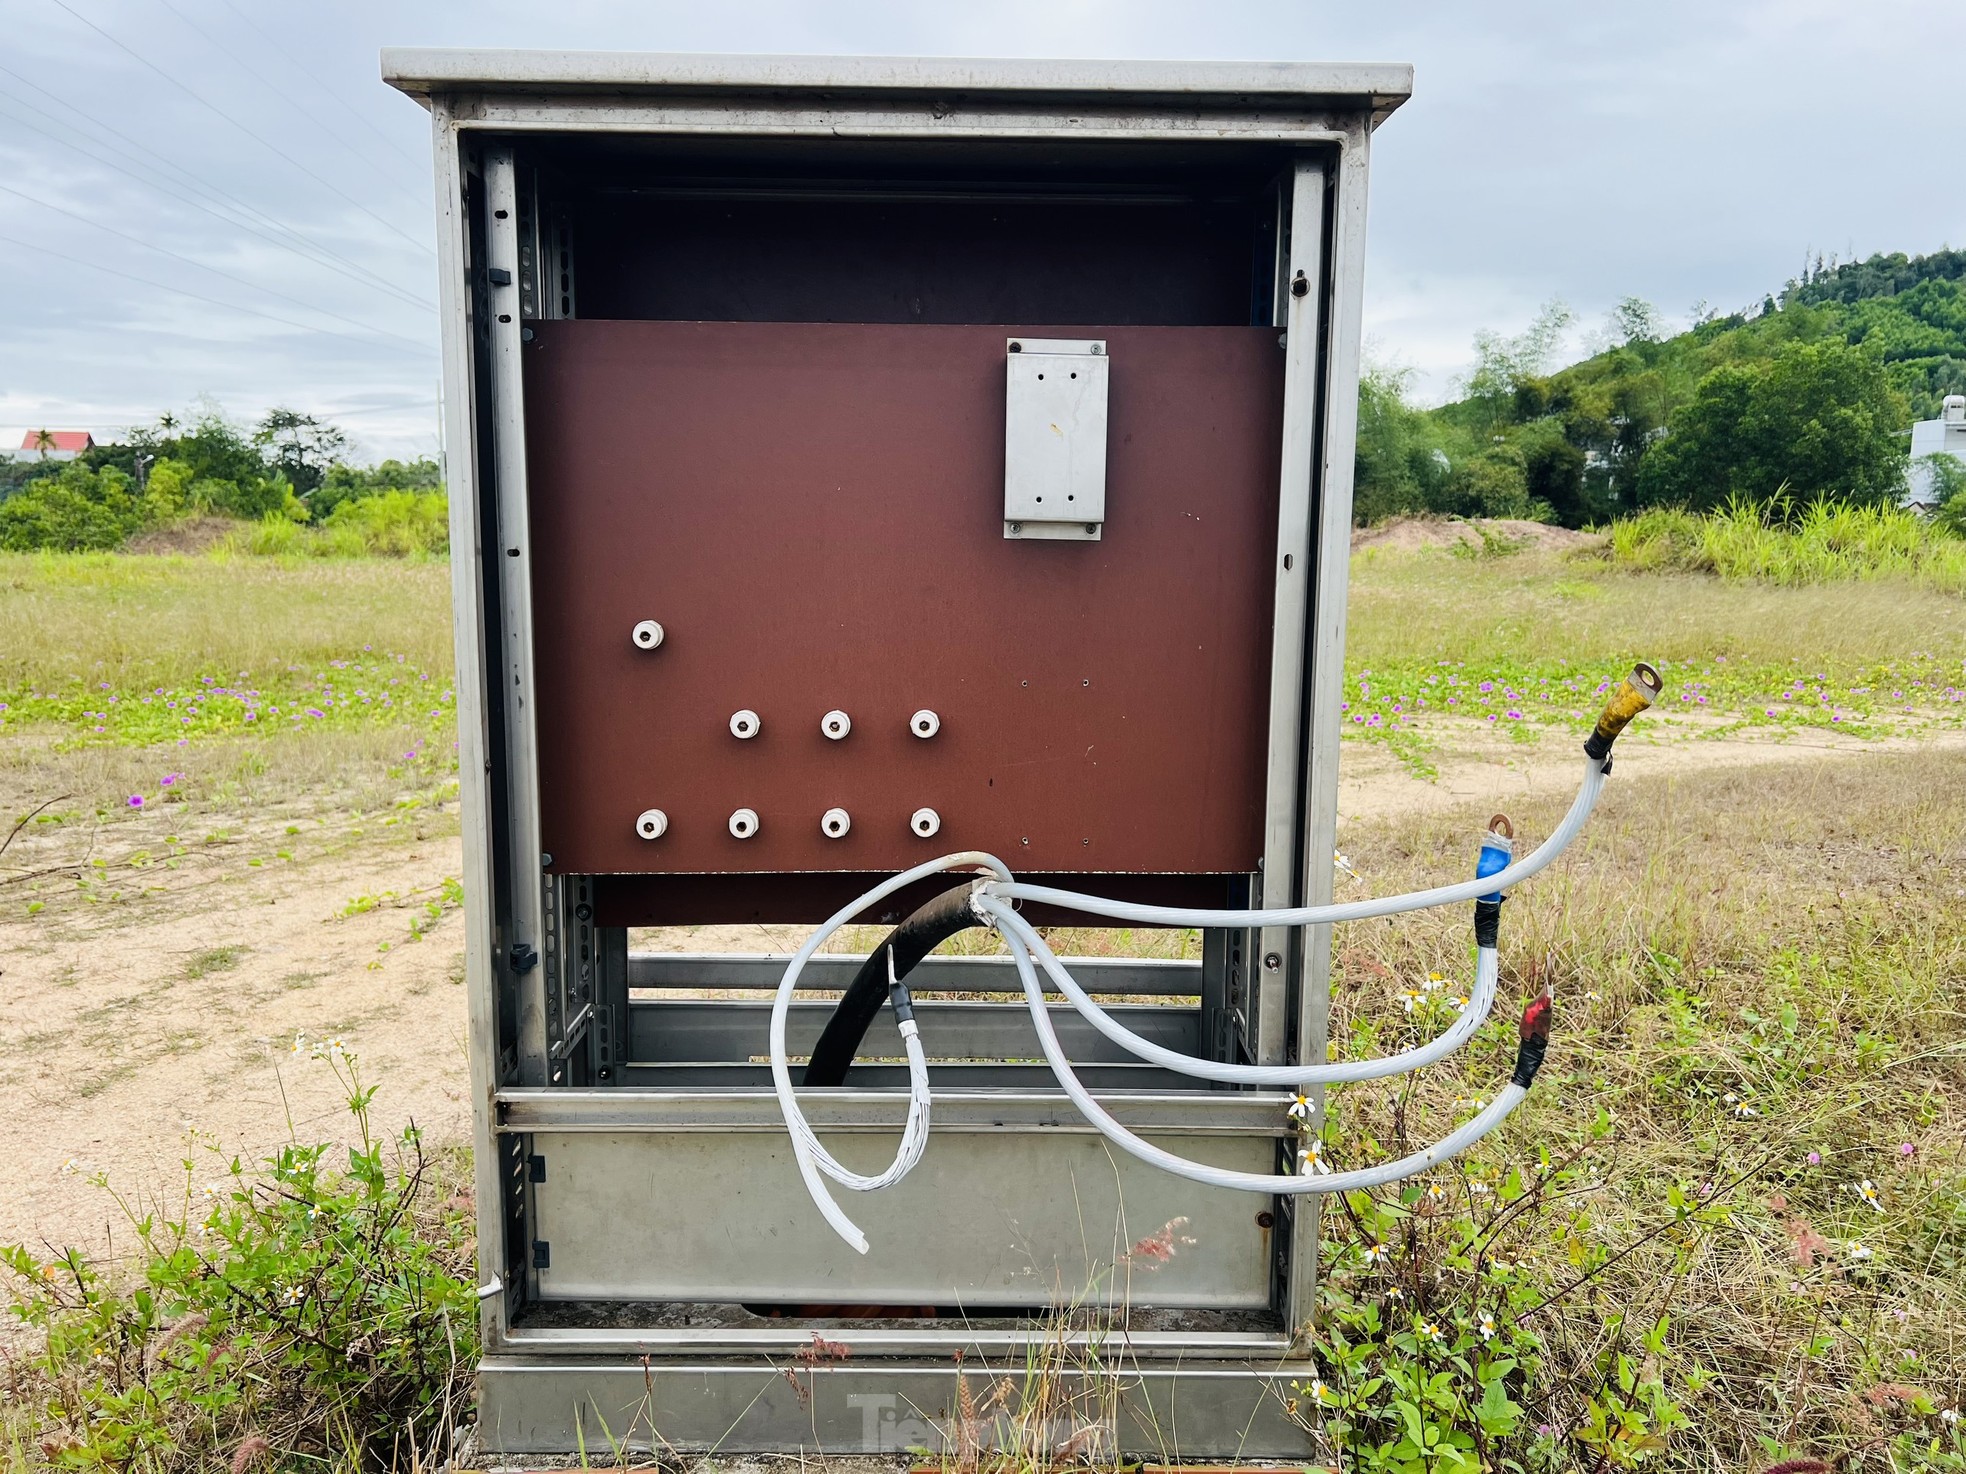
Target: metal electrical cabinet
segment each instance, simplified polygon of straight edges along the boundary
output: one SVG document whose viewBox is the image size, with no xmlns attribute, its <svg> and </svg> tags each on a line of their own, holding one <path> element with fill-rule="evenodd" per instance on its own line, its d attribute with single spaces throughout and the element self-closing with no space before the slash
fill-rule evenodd
<svg viewBox="0 0 1966 1474">
<path fill-rule="evenodd" d="M 913 975 L 938 1098 L 928 1153 L 908 1181 L 862 1203 L 873 1251 L 863 1259 L 829 1233 L 801 1188 L 764 1062 L 767 998 L 782 958 L 631 951 L 631 927 L 817 922 L 877 878 L 954 849 L 992 850 L 1027 875 L 1184 905 L 1312 903 L 1329 895 L 1369 136 L 1411 88 L 1405 66 L 1085 63 L 385 51 L 383 73 L 434 118 L 469 930 L 467 962 L 484 1305 L 481 1438 L 492 1450 L 553 1452 L 608 1436 L 681 1448 L 882 1450 L 937 1443 L 958 1411 L 957 1376 L 1020 1368 L 1061 1300 L 1109 1307 L 1069 1331 L 1065 1378 L 1117 1377 L 1106 1436 L 1117 1451 L 1297 1455 L 1307 1442 L 1284 1408 L 1315 1273 L 1315 1203 L 1199 1188 L 1110 1153 L 1054 1086 L 1004 960 L 934 956 Z M 1136 1030 L 1185 1052 L 1267 1064 L 1324 1058 L 1326 936 L 1208 931 L 1197 962 L 1088 961 L 1078 975 Z M 1069 1011 L 1059 1033 L 1117 1116 L 1175 1151 L 1252 1172 L 1290 1168 L 1282 1097 L 1207 1086 L 1121 1057 Z M 847 1160 L 886 1160 L 906 1098 L 892 1022 L 880 1022 L 843 1088 L 808 1091 L 814 1121 Z M 792 1049 L 808 1049 L 832 1007 L 821 991 L 794 1007 Z M 1179 1251 L 1147 1272 L 1126 1250 L 1173 1222 Z M 813 989 L 840 988 L 859 959 L 823 956 L 806 975 Z M 868 922 L 896 921 L 920 899 L 904 894 Z"/>
</svg>

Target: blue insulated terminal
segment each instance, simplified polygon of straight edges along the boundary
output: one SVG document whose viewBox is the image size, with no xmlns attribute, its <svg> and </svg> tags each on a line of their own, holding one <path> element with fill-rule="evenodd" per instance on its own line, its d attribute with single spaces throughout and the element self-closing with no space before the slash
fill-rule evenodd
<svg viewBox="0 0 1966 1474">
<path fill-rule="evenodd" d="M 1504 815 L 1496 815 L 1482 837 L 1477 868 L 1477 878 L 1488 878 L 1506 869 L 1513 859 L 1513 827 Z M 1499 890 L 1478 898 L 1483 901 L 1498 902 L 1504 898 Z"/>
</svg>

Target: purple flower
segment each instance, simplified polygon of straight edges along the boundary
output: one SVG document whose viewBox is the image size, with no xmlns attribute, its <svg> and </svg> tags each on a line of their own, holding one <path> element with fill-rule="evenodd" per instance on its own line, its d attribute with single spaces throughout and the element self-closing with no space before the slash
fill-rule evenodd
<svg viewBox="0 0 1966 1474">
<path fill-rule="evenodd" d="M 1807 1155 L 1805 1159 L 1808 1165 L 1813 1166 L 1821 1165 L 1821 1156 L 1819 1152 L 1811 1151 Z"/>
<path fill-rule="evenodd" d="M 134 809 L 139 809 L 144 806 L 145 799 L 140 795 L 131 795 L 128 800 L 128 806 Z"/>
<path fill-rule="evenodd" d="M 1914 1143 L 1906 1142 L 1900 1145 L 1899 1150 L 1899 1154 L 1904 1157 L 1910 1157 L 1914 1155 L 1916 1149 Z"/>
<path fill-rule="evenodd" d="M 317 719 L 323 718 L 324 714 L 320 709 L 310 707 L 306 709 L 306 714 Z"/>
<path fill-rule="evenodd" d="M 1477 688 L 1480 693 L 1491 693 L 1494 689 L 1494 681 L 1482 681 Z"/>
</svg>

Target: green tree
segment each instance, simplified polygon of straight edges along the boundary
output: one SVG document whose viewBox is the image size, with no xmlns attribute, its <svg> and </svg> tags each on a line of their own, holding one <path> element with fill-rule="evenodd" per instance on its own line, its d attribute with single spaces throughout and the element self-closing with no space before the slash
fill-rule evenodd
<svg viewBox="0 0 1966 1474">
<path fill-rule="evenodd" d="M 1522 455 L 1525 498 L 1547 509 L 1547 515 L 1563 526 L 1581 527 L 1592 515 L 1585 489 L 1586 453 L 1570 442 L 1563 423 L 1555 417 L 1542 418 L 1522 427 L 1513 440 Z"/>
<path fill-rule="evenodd" d="M 1954 456 L 1941 452 L 1921 457 L 1913 464 L 1924 472 L 1925 488 L 1932 498 L 1933 519 L 1936 524 L 1957 535 L 1966 536 L 1966 465 Z"/>
<path fill-rule="evenodd" d="M 1828 498 L 1870 503 L 1894 500 L 1902 494 L 1907 448 L 1900 434 L 1908 419 L 1908 408 L 1876 356 L 1834 341 L 1791 344 L 1770 361 L 1723 366 L 1702 379 L 1688 405 L 1671 419 L 1666 437 L 1646 455 L 1637 477 L 1638 499 L 1649 504 L 1676 504 L 1700 511 L 1720 506 L 1737 496 L 1764 507 L 1784 494 L 1799 503 Z"/>
<path fill-rule="evenodd" d="M 1406 374 L 1396 371 L 1375 368 L 1365 374 L 1360 382 L 1354 494 L 1354 519 L 1362 525 L 1404 513 L 1445 511 L 1446 484 L 1452 463 L 1440 443 L 1442 437 L 1428 415 L 1408 404 L 1405 398 Z"/>
<path fill-rule="evenodd" d="M 1565 332 L 1576 318 L 1572 310 L 1560 301 L 1553 300 L 1543 306 L 1523 334 L 1510 338 L 1485 330 L 1475 334 L 1476 365 L 1463 383 L 1464 402 L 1472 412 L 1472 423 L 1488 430 L 1509 420 L 1516 392 L 1525 381 L 1545 374 Z"/>
<path fill-rule="evenodd" d="M 1661 334 L 1661 322 L 1658 311 L 1652 304 L 1639 297 L 1629 296 L 1622 299 L 1612 313 L 1612 329 L 1620 344 L 1651 343 L 1659 341 Z"/>
<path fill-rule="evenodd" d="M 329 468 L 337 462 L 349 446 L 346 435 L 339 428 L 315 416 L 276 406 L 263 417 L 252 434 L 252 443 L 291 484 L 297 495 L 304 499 L 310 496 L 321 484 Z"/>
</svg>

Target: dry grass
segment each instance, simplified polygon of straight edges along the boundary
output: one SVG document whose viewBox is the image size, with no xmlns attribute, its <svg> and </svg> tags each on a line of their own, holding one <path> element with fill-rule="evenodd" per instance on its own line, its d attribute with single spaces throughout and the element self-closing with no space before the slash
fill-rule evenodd
<svg viewBox="0 0 1966 1474">
<path fill-rule="evenodd" d="M 1493 1095 L 1513 1053 L 1513 1010 L 1546 981 L 1555 987 L 1559 1011 L 1548 1063 L 1526 1107 L 1476 1154 L 1494 1173 L 1581 1151 L 1593 1185 L 1545 1227 L 1548 1241 L 1510 1248 L 1555 1290 L 1607 1254 L 1612 1266 L 1536 1318 L 1552 1382 L 1605 1347 L 1615 1316 L 1672 1316 L 1664 1355 L 1645 1358 L 1690 1419 L 1671 1439 L 1671 1466 L 1742 1470 L 1781 1451 L 1827 1457 L 1853 1455 L 1899 1432 L 1946 1434 L 1929 1411 L 1966 1402 L 1966 842 L 1958 804 L 1966 755 L 1932 751 L 1823 768 L 1791 767 L 1652 781 L 1620 774 L 1575 852 L 1513 898 L 1503 921 L 1503 1017 L 1457 1060 L 1393 1089 L 1350 1090 L 1334 1096 L 1345 1161 L 1441 1135 L 1462 1097 Z M 1397 992 L 1432 970 L 1468 977 L 1466 918 L 1456 913 L 1340 929 L 1333 1035 L 1349 1052 L 1407 1043 Z M 1347 835 L 1352 858 L 1372 891 L 1399 890 L 1462 865 L 1480 814 L 1365 825 Z M 1552 800 L 1513 816 L 1529 834 L 1546 833 L 1560 806 Z M 1920 1416 L 1907 1387 L 1930 1404 Z"/>
<path fill-rule="evenodd" d="M 54 689 L 81 682 L 124 690 L 189 684 L 201 677 L 319 664 L 371 646 L 406 656 L 412 665 L 432 670 L 450 669 L 449 576 L 446 564 L 376 560 L 283 563 L 247 557 L 0 554 L 0 688 Z"/>
<path fill-rule="evenodd" d="M 1636 574 L 1613 568 L 1591 554 L 1520 553 L 1501 558 L 1467 559 L 1441 552 L 1365 553 L 1353 558 L 1347 651 L 1349 668 L 1364 669 L 1404 662 L 1464 661 L 1471 666 L 1512 665 L 1526 658 L 1561 655 L 1574 666 L 1618 668 L 1636 656 L 1672 663 L 1705 663 L 1717 656 L 1773 666 L 1803 665 L 1812 670 L 1867 666 L 1921 651 L 1966 658 L 1966 603 L 1954 596 L 1892 580 L 1793 588 L 1724 581 L 1700 574 Z"/>
</svg>

